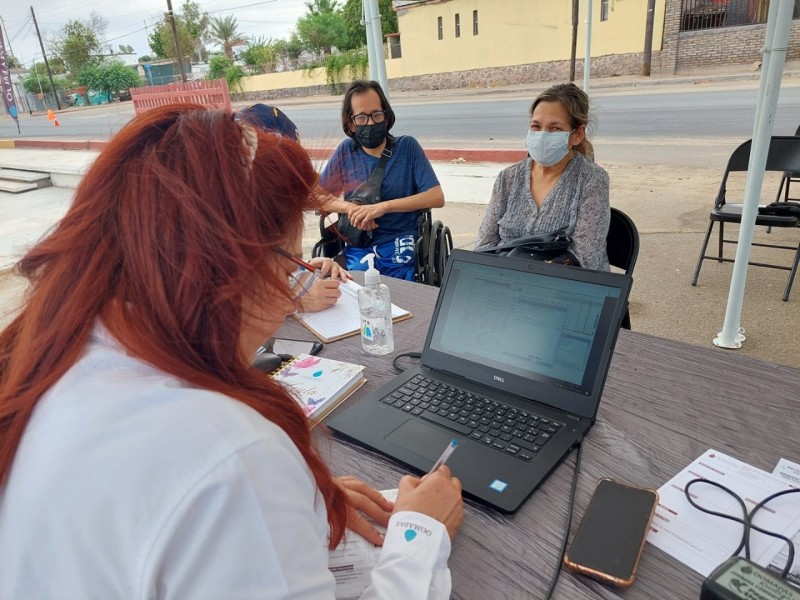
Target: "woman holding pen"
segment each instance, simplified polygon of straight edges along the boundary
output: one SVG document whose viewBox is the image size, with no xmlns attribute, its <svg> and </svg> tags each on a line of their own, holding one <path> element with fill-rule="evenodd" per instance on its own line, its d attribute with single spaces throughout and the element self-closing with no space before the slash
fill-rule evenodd
<svg viewBox="0 0 800 600">
<path fill-rule="evenodd" d="M 335 479 L 315 448 L 306 418 L 285 389 L 248 366 L 255 348 L 275 332 L 307 291 L 308 279 L 291 277 L 297 266 L 286 254 L 299 255 L 303 211 L 312 207 L 316 175 L 304 150 L 295 142 L 239 123 L 229 114 L 192 105 L 170 105 L 137 116 L 106 146 L 85 176 L 64 219 L 19 262 L 18 269 L 31 283 L 20 313 L 0 336 L 0 598 L 227 598 L 334 598 L 334 579 L 327 567 L 329 553 L 349 526 L 384 546 L 364 598 L 449 598 L 451 584 L 446 559 L 463 515 L 460 484 L 444 465 L 423 480 L 404 476 L 393 507 L 369 486 L 353 478 Z M 388 528 L 384 541 L 364 519 L 363 513 Z M 427 535 L 404 535 L 411 527 Z"/>
</svg>

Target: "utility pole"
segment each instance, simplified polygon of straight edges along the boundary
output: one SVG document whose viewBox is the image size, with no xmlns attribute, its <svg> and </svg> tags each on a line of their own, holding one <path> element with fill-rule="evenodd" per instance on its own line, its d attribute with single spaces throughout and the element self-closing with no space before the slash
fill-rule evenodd
<svg viewBox="0 0 800 600">
<path fill-rule="evenodd" d="M 178 66 L 182 82 L 186 82 L 187 81 L 183 63 L 183 56 L 181 48 L 175 19 L 172 7 L 171 0 L 167 0 L 168 13 L 173 34 L 175 42 L 175 46 L 177 58 Z"/>
<path fill-rule="evenodd" d="M 577 38 L 579 19 L 579 0 L 572 0 L 572 30 L 571 47 L 569 82 L 574 82 L 575 78 L 576 54 L 577 48 Z"/>
<path fill-rule="evenodd" d="M 584 73 L 583 90 L 588 96 L 589 92 L 590 66 L 591 58 L 591 41 L 592 19 L 592 4 L 593 0 L 587 0 L 586 4 L 587 8 L 586 25 L 586 36 L 584 68 Z"/>
<path fill-rule="evenodd" d="M 53 90 L 57 106 L 60 111 L 62 108 L 59 96 L 54 83 L 42 40 L 36 19 L 33 7 L 30 7 L 33 21 L 39 41 L 43 56 L 43 58 L 47 72 L 51 87 Z M 34 68 L 35 70 L 35 63 Z"/>
<path fill-rule="evenodd" d="M 651 69 L 652 46 L 654 23 L 655 0 L 648 0 L 646 18 L 646 23 L 643 60 L 642 75 L 645 76 L 650 76 Z"/>
<path fill-rule="evenodd" d="M 366 29 L 368 53 L 370 72 L 370 77 L 374 80 L 378 81 L 386 96 L 389 97 L 389 86 L 386 71 L 382 32 L 378 5 L 377 0 L 363 0 L 364 17 Z"/>
<path fill-rule="evenodd" d="M 0 16 L 0 23 L 5 34 L 5 41 L 8 48 L 9 53 L 11 57 L 16 59 L 11 46 L 11 40 L 9 36 L 6 28 L 2 16 Z"/>
</svg>

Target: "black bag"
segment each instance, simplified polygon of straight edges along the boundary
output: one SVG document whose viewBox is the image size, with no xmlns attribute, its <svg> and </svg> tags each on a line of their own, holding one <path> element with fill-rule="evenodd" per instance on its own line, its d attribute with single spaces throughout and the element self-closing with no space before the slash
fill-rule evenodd
<svg viewBox="0 0 800 600">
<path fill-rule="evenodd" d="M 800 202 L 782 201 L 784 202 L 773 202 L 763 207 L 759 207 L 758 212 L 761 215 L 781 216 L 794 217 L 800 219 Z"/>
<path fill-rule="evenodd" d="M 359 185 L 346 201 L 360 205 L 375 204 L 381 201 L 380 189 L 385 172 L 385 166 L 392 154 L 391 143 L 387 141 L 378 164 L 371 173 L 367 181 Z M 360 248 L 370 247 L 373 240 L 373 232 L 360 229 L 352 224 L 347 214 L 340 214 L 335 226 L 339 236 L 349 245 Z"/>
<path fill-rule="evenodd" d="M 579 260 L 568 250 L 571 240 L 564 229 L 552 232 L 547 232 L 516 239 L 494 247 L 481 250 L 479 252 L 523 258 L 574 266 L 580 266 Z"/>
</svg>

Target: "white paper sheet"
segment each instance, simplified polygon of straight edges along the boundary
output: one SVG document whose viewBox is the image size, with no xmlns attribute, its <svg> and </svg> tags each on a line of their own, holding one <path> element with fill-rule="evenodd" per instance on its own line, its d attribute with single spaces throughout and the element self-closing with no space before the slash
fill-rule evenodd
<svg viewBox="0 0 800 600">
<path fill-rule="evenodd" d="M 334 575 L 336 582 L 335 597 L 339 600 L 355 600 L 359 598 L 369 585 L 371 571 L 380 559 L 381 547 L 375 546 L 354 532 L 347 530 L 344 540 L 337 549 L 329 552 L 329 568 Z M 393 502 L 397 499 L 398 489 L 383 490 L 381 494 L 388 500 Z M 380 526 L 378 530 L 385 531 Z"/>
<path fill-rule="evenodd" d="M 778 463 L 773 471 L 774 475 L 787 482 L 791 487 L 800 488 L 800 464 L 794 463 L 782 458 Z M 788 559 L 788 549 L 786 545 L 783 545 L 781 550 L 773 558 L 770 562 L 768 568 L 777 573 L 781 573 Z M 786 579 L 796 587 L 800 587 L 800 557 L 797 553 Z M 796 551 L 800 551 L 800 529 L 791 538 Z M 793 497 L 794 501 L 800 503 L 800 493 L 789 497 Z"/>
<path fill-rule="evenodd" d="M 690 504 L 684 494 L 684 487 L 690 480 L 702 477 L 724 485 L 744 499 L 748 512 L 765 497 L 789 487 L 786 482 L 770 474 L 717 451 L 708 450 L 659 489 L 660 499 L 647 540 L 704 576 L 708 576 L 716 567 L 730 557 L 740 542 L 743 528 L 741 524 L 701 512 Z M 756 516 L 755 523 L 764 529 L 792 536 L 800 527 L 800 503 L 792 494 L 775 500 L 769 504 L 770 510 L 762 509 Z M 696 503 L 704 507 L 741 518 L 741 510 L 737 502 L 725 492 L 707 484 L 697 483 L 690 490 Z M 751 560 L 765 567 L 780 550 L 783 542 L 752 530 L 750 538 Z"/>
</svg>

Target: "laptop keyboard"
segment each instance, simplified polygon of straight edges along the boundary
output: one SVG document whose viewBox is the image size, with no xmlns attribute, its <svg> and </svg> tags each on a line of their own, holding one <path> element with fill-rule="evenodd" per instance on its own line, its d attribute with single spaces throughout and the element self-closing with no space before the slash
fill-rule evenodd
<svg viewBox="0 0 800 600">
<path fill-rule="evenodd" d="M 526 461 L 532 460 L 545 444 L 562 428 L 563 424 L 517 408 L 509 406 L 474 393 L 417 374 L 393 393 L 383 398 L 382 402 L 403 411 L 457 432 L 493 448 Z"/>
</svg>

